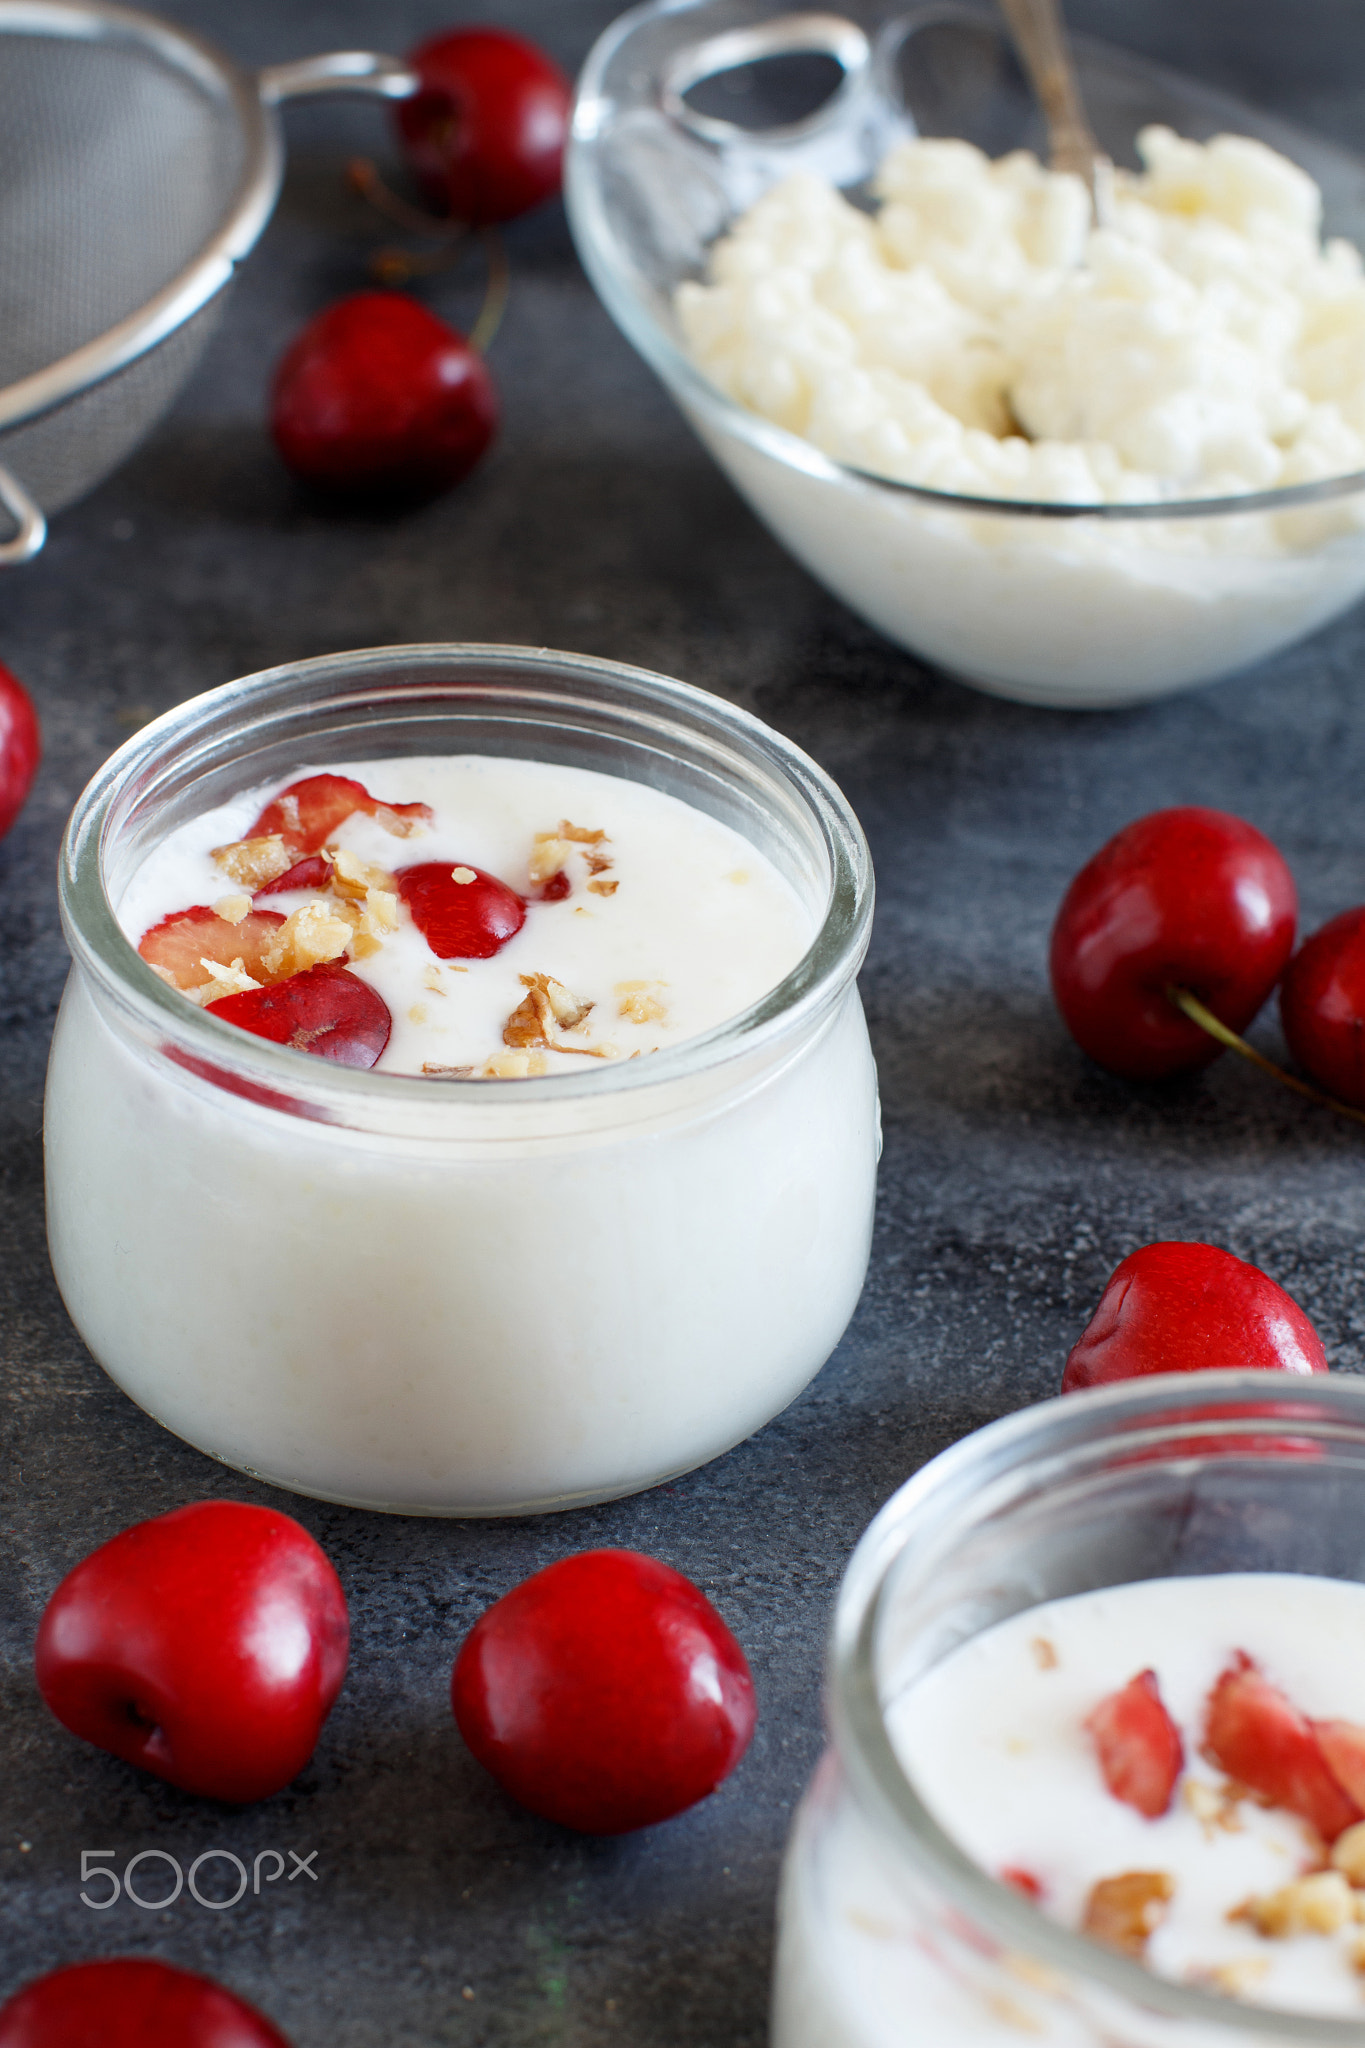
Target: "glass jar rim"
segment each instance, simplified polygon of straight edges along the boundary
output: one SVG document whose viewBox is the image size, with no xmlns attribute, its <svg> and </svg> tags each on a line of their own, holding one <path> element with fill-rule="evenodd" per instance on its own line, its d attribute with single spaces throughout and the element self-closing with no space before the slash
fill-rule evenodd
<svg viewBox="0 0 1365 2048">
<path fill-rule="evenodd" d="M 768 1043 L 827 1008 L 854 977 L 867 947 L 874 889 L 870 852 L 856 816 L 832 778 L 793 743 L 747 711 L 695 686 L 627 664 L 548 649 L 484 643 L 419 643 L 349 651 L 275 666 L 188 699 L 140 730 L 103 764 L 77 800 L 62 842 L 58 881 L 63 924 L 74 961 L 136 1018 L 144 1031 L 179 1047 L 199 1062 L 247 1075 L 280 1108 L 305 1097 L 322 1120 L 346 1122 L 346 1105 L 518 1102 L 522 1106 L 619 1097 L 627 1091 L 655 1090 Z M 817 830 L 830 867 L 826 908 L 805 955 L 775 987 L 738 1014 L 646 1060 L 596 1063 L 591 1070 L 517 1079 L 513 1088 L 464 1077 L 430 1077 L 352 1069 L 261 1039 L 198 1009 L 154 974 L 123 931 L 105 881 L 106 855 L 137 791 L 188 750 L 217 743 L 213 766 L 231 757 L 222 728 L 256 736 L 326 705 L 372 715 L 448 695 L 452 708 L 479 688 L 502 697 L 511 713 L 520 687 L 523 705 L 557 710 L 563 727 L 572 701 L 587 702 L 595 685 L 601 703 L 644 721 L 651 713 L 676 733 L 693 732 L 718 759 L 726 746 L 783 783 Z"/>
<path fill-rule="evenodd" d="M 1365 2021 L 1332 2018 L 1244 2001 L 1172 1980 L 1059 1924 L 1004 1881 L 994 1878 L 960 1848 L 922 1800 L 890 1741 L 877 1677 L 876 1645 L 893 1571 L 916 1538 L 918 1524 L 996 1489 L 1032 1468 L 1036 1477 L 1070 1454 L 1114 1444 L 1139 1455 L 1163 1440 L 1265 1436 L 1279 1427 L 1303 1437 L 1351 1441 L 1365 1449 L 1365 1380 L 1341 1374 L 1303 1376 L 1248 1369 L 1161 1374 L 1060 1395 L 977 1429 L 926 1463 L 878 1512 L 855 1548 L 842 1581 L 830 1635 L 825 1692 L 833 1742 L 859 1805 L 892 1845 L 1000 1943 L 1163 2016 L 1282 2043 L 1289 2038 L 1327 2048 L 1365 2048 Z"/>
</svg>

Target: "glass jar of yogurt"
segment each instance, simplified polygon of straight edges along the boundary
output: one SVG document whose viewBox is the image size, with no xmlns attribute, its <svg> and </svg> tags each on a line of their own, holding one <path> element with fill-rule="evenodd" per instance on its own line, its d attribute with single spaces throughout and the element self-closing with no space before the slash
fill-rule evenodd
<svg viewBox="0 0 1365 2048">
<path fill-rule="evenodd" d="M 1317 1732 L 1365 1719 L 1365 1383 L 1336 1375 L 1311 1383 L 1255 1372 L 1152 1378 L 1052 1400 L 979 1431 L 930 1463 L 885 1506 L 855 1550 L 838 1601 L 827 1677 L 831 1743 L 793 1823 L 781 1891 L 772 2037 L 775 2048 L 1007 2048 L 1027 2035 L 1077 2048 L 1302 2041 L 1365 2048 L 1359 1925 L 1365 1867 L 1341 1852 L 1365 1846 L 1365 1832 L 1325 1842 L 1294 1816 L 1220 1778 L 1199 1703 L 1242 1650 L 1303 1710 L 1303 1727 Z M 1153 1672 L 1185 1735 L 1179 1788 L 1160 1818 L 1136 1813 L 1104 1784 L 1086 1714 L 1142 1671 Z M 1076 1869 L 1165 1888 L 1151 1940 L 1109 1946 L 1084 1934 L 1068 1887 Z M 1314 1907 L 1299 1924 L 1289 1910 L 1299 1897 Z"/>
<path fill-rule="evenodd" d="M 815 763 L 752 717 L 704 692 L 634 668 L 541 650 L 439 646 L 383 649 L 291 664 L 192 699 L 145 729 L 108 761 L 78 802 L 64 845 L 59 883 L 74 964 L 53 1042 L 46 1111 L 49 1237 L 56 1277 L 74 1321 L 98 1361 L 136 1402 L 192 1445 L 274 1484 L 354 1505 L 402 1512 L 484 1515 L 564 1508 L 628 1493 L 705 1462 L 750 1434 L 796 1396 L 836 1345 L 859 1297 L 869 1250 L 878 1137 L 876 1077 L 855 984 L 873 904 L 870 858 L 856 818 Z M 393 763 L 396 803 L 404 758 L 448 756 L 556 763 L 661 791 L 736 832 L 796 895 L 813 937 L 789 973 L 738 1014 L 640 1058 L 589 1059 L 507 1081 L 351 1069 L 251 1034 L 191 1003 L 139 957 L 117 914 L 139 869 L 177 829 L 236 798 L 339 762 Z"/>
</svg>

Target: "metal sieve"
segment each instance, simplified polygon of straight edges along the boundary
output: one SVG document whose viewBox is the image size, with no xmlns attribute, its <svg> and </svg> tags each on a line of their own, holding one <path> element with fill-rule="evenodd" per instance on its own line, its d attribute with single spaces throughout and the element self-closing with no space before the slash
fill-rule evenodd
<svg viewBox="0 0 1365 2048">
<path fill-rule="evenodd" d="M 294 97 L 340 90 L 401 99 L 417 82 L 398 60 L 367 52 L 334 53 L 251 73 L 196 36 L 141 12 L 91 0 L 0 0 L 0 499 L 17 529 L 0 543 L 0 564 L 29 560 L 44 544 L 47 516 L 73 503 L 111 472 L 164 414 L 189 376 L 223 311 L 226 288 L 271 216 L 284 171 L 279 103 Z"/>
</svg>

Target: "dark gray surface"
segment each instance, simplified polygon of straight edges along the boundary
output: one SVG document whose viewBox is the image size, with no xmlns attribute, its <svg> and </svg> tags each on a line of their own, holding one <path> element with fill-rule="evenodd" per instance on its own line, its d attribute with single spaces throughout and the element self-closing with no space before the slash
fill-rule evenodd
<svg viewBox="0 0 1365 2048">
<path fill-rule="evenodd" d="M 0 582 L 0 653 L 38 697 L 49 752 L 33 801 L 0 852 L 0 1278 L 6 1375 L 3 1754 L 0 1758 L 0 1993 L 59 1961 L 147 1950 L 217 1974 L 267 2009 L 302 2048 L 631 2043 L 647 2048 L 747 2048 L 763 2040 L 774 1877 L 788 1816 L 818 1751 L 821 1636 L 844 1558 L 876 1506 L 926 1457 L 977 1424 L 1055 1389 L 1063 1357 L 1116 1260 L 1152 1236 L 1205 1236 L 1265 1265 L 1314 1315 L 1336 1366 L 1358 1370 L 1365 1352 L 1365 1138 L 1227 1062 L 1188 1087 L 1135 1092 L 1089 1069 L 1062 1034 L 1045 988 L 1045 932 L 1070 873 L 1120 822 L 1160 804 L 1201 800 L 1239 811 L 1274 836 L 1295 867 L 1309 924 L 1365 896 L 1360 615 L 1253 675 L 1146 711 L 1068 716 L 1001 705 L 935 677 L 861 626 L 787 561 L 730 492 L 590 296 L 555 208 L 513 229 L 514 302 L 494 353 L 507 427 L 486 466 L 446 501 L 400 521 L 323 518 L 300 501 L 276 463 L 261 424 L 268 369 L 302 317 L 360 282 L 372 226 L 339 182 L 347 149 L 388 146 L 375 111 L 326 105 L 289 114 L 294 153 L 284 201 L 193 387 L 142 455 L 57 527 L 42 559 Z M 881 902 L 864 988 L 882 1077 L 887 1142 L 874 1269 L 851 1331 L 813 1389 L 757 1438 L 701 1473 L 633 1501 L 538 1522 L 445 1524 L 374 1517 L 282 1498 L 225 1472 L 157 1429 L 102 1377 L 64 1317 L 44 1255 L 39 1132 L 43 1060 L 65 969 L 51 876 L 61 825 L 84 779 L 138 721 L 203 688 L 292 656 L 391 641 L 466 638 L 546 643 L 644 663 L 734 697 L 795 737 L 839 777 L 868 828 Z M 336 1560 L 353 1607 L 354 1663 L 313 1764 L 287 1793 L 246 1814 L 182 1797 L 69 1738 L 40 1707 L 28 1662 L 36 1619 L 57 1578 L 91 1546 L 136 1519 L 210 1494 L 273 1500 L 295 1511 Z M 584 1842 L 513 1809 L 465 1754 L 447 1714 L 448 1667 L 463 1631 L 489 1599 L 552 1557 L 603 1540 L 655 1551 L 708 1589 L 751 1654 L 763 1707 L 756 1745 L 732 1781 L 700 1810 L 634 1840 Z M 1357 142 L 1365 132 L 1365 19 L 1356 0 L 1076 0 L 1075 21 Z M 165 1914 L 79 1903 L 81 1849 L 168 1848 L 184 1862 L 210 1847 L 318 1851 L 318 1874 L 216 1915 L 183 1900 Z M 357 43 L 399 49 L 443 20 L 441 2 L 189 0 L 170 11 L 253 63 Z M 614 11 L 610 0 L 506 0 L 482 13 L 540 36 L 571 67 Z M 433 287 L 437 309 L 467 321 L 476 286 Z"/>
</svg>

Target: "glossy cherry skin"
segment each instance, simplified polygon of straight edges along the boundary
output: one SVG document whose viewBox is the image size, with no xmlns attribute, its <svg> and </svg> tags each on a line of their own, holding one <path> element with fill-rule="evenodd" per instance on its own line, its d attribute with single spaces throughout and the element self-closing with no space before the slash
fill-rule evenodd
<svg viewBox="0 0 1365 2048">
<path fill-rule="evenodd" d="M 8 669 L 0 664 L 0 839 L 6 835 L 15 821 L 26 799 L 41 757 L 41 738 L 36 712 L 27 692 Z"/>
<path fill-rule="evenodd" d="M 0 2010 L 0 2048 L 290 2048 L 286 2037 L 256 2010 L 209 1979 L 151 1958 L 119 1958 L 78 1963 L 54 1972 L 23 1987 Z"/>
<path fill-rule="evenodd" d="M 465 1640 L 454 1667 L 451 1705 L 469 1749 L 513 1798 L 543 1817 L 583 1832 L 613 1835 L 666 1820 L 708 1795 L 733 1769 L 749 1744 L 757 1716 L 753 1684 L 743 1652 L 703 1593 L 678 1572 L 637 1552 L 602 1548 L 564 1559 L 523 1582 L 486 1612 Z"/>
<path fill-rule="evenodd" d="M 434 953 L 441 959 L 490 959 L 523 926 L 526 910 L 524 900 L 498 877 L 484 871 L 442 861 L 421 863 L 397 871 L 398 893 Z M 454 881 L 456 872 L 473 879 Z"/>
<path fill-rule="evenodd" d="M 1306 940 L 1286 970 L 1280 992 L 1280 1011 L 1285 1038 L 1295 1059 L 1320 1086 L 1345 1103 L 1365 1109 L 1365 907 L 1361 907 L 1342 912 Z"/>
<path fill-rule="evenodd" d="M 223 997 L 205 1007 L 207 1012 L 257 1036 L 353 1069 L 367 1070 L 375 1065 L 388 1043 L 393 1020 L 386 1004 L 372 987 L 339 963 L 328 961 L 272 985 Z"/>
<path fill-rule="evenodd" d="M 264 1798 L 288 1784 L 308 1761 L 345 1675 L 349 1622 L 342 1588 L 326 1556 L 299 1523 L 271 1508 L 214 1500 L 188 1506 L 131 1527 L 90 1554 L 57 1586 L 43 1615 L 34 1651 L 38 1687 L 49 1708 L 72 1733 L 191 1792 L 240 1804 Z"/>
<path fill-rule="evenodd" d="M 1126 1078 L 1151 1081 L 1201 1067 L 1218 1056 L 1219 1044 L 1173 1006 L 1166 991 L 1173 983 L 1187 988 L 1233 1031 L 1242 1032 L 1271 992 L 1292 951 L 1297 913 L 1295 884 L 1283 859 L 1268 839 L 1244 821 L 1210 808 L 1182 807 L 1151 813 L 1123 829 L 1078 873 L 1064 897 L 1052 934 L 1050 964 L 1053 990 L 1065 1023 L 1080 1046 L 1096 1063 Z"/>
<path fill-rule="evenodd" d="M 1196 1242 L 1162 1241 L 1141 1248 L 1121 1262 L 1109 1279 L 1093 1316 L 1068 1357 L 1062 1384 L 1063 1392 L 1149 1374 L 1225 1368 L 1275 1370 L 1303 1375 L 1328 1371 L 1328 1362 L 1317 1331 L 1293 1299 L 1259 1269 L 1220 1248 Z"/>
<path fill-rule="evenodd" d="M 435 36 L 414 49 L 408 60 L 421 79 L 421 91 L 394 109 L 400 136 L 426 197 L 441 212 L 478 226 L 508 221 L 558 193 L 572 101 L 571 83 L 545 54 L 525 39 L 491 27 L 466 27 Z"/>
<path fill-rule="evenodd" d="M 449 488 L 474 468 L 494 437 L 500 415 L 496 390 L 486 363 L 464 338 L 416 300 L 395 292 L 364 292 L 338 302 L 311 320 L 289 346 L 275 374 L 271 403 L 271 430 L 286 467 L 304 482 L 338 497 L 382 500 L 421 500 Z"/>
</svg>

